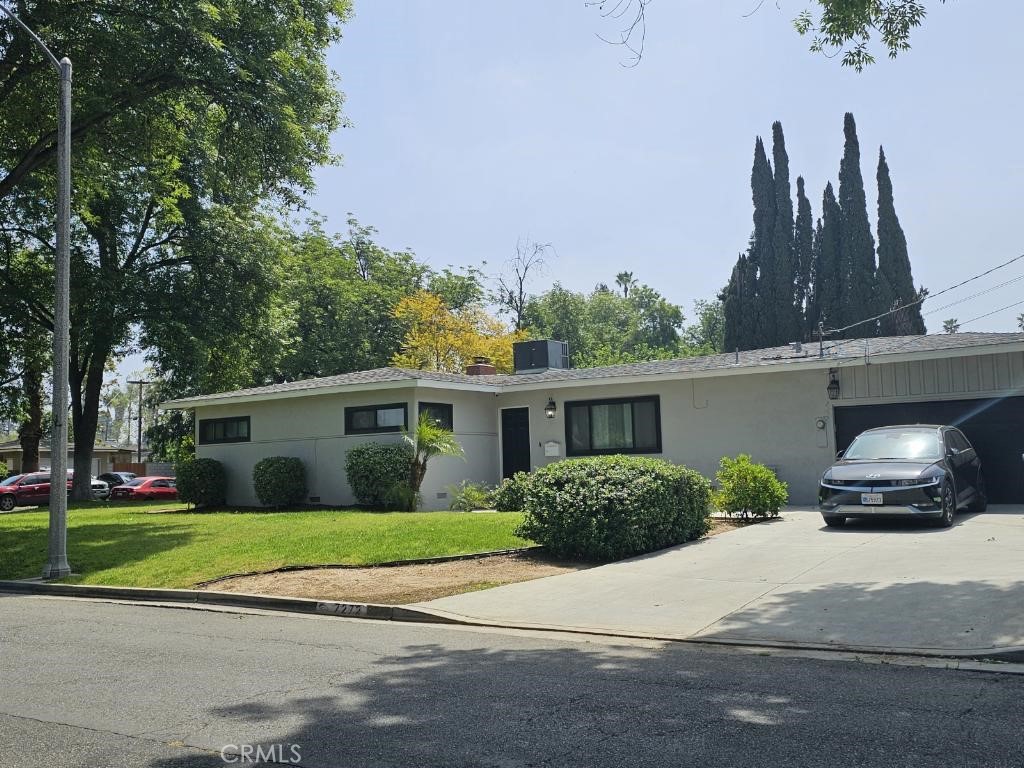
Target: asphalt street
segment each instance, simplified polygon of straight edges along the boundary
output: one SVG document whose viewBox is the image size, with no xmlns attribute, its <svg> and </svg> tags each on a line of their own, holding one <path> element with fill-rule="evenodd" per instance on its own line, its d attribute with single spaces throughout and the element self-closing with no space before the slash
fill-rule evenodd
<svg viewBox="0 0 1024 768">
<path fill-rule="evenodd" d="M 1021 766 L 1024 761 L 1024 676 L 764 654 L 651 642 L 618 643 L 592 638 L 274 614 L 217 612 L 0 594 L 0 765 L 10 768 L 199 768 L 244 765 L 242 755 L 271 757 L 271 763 L 334 768 L 393 766 L 730 766 L 788 768 L 834 766 Z"/>
</svg>

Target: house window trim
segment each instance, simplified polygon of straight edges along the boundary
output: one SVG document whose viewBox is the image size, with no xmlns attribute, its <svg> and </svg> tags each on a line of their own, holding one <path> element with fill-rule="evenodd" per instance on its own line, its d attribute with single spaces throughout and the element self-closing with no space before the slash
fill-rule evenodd
<svg viewBox="0 0 1024 768">
<path fill-rule="evenodd" d="M 650 454 L 659 454 L 663 452 L 660 395 L 643 395 L 639 396 L 567 401 L 563 404 L 565 415 L 565 444 L 567 457 L 580 457 L 627 454 L 631 455 Z M 654 406 L 656 446 L 652 448 L 622 448 L 577 450 L 573 448 L 572 437 L 572 408 L 582 406 L 588 406 L 613 405 L 640 402 L 652 402 Z M 594 419 L 589 418 L 590 427 L 589 442 L 593 446 L 593 429 Z M 633 443 L 636 444 L 636 419 L 632 418 Z"/>
<path fill-rule="evenodd" d="M 437 402 L 429 401 L 420 401 L 417 406 L 417 410 L 418 418 L 421 418 L 425 407 L 441 408 L 446 409 L 449 417 L 447 424 L 441 424 L 442 427 L 450 431 L 454 431 L 454 407 L 452 403 Z"/>
<path fill-rule="evenodd" d="M 402 432 L 408 430 L 408 402 L 399 403 L 375 404 L 356 406 L 347 406 L 344 410 L 344 417 L 345 435 L 381 434 Z M 403 426 L 384 427 L 376 426 L 369 428 L 353 428 L 352 423 L 354 413 L 358 411 L 374 411 L 395 409 L 402 408 L 403 414 Z"/>
<path fill-rule="evenodd" d="M 227 444 L 243 442 L 251 442 L 251 418 L 247 414 L 246 416 L 240 416 L 200 419 L 198 420 L 197 431 L 197 445 L 208 445 Z M 243 422 L 246 424 L 246 436 L 220 439 L 211 439 L 207 440 L 203 439 L 203 426 L 208 423 Z"/>
</svg>

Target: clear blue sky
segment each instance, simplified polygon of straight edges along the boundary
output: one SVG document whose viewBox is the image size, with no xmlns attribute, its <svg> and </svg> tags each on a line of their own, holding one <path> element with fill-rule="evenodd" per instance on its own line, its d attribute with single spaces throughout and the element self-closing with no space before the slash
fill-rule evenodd
<svg viewBox="0 0 1024 768">
<path fill-rule="evenodd" d="M 625 51 L 601 42 L 594 33 L 614 36 L 618 27 L 580 0 L 372 0 L 356 1 L 355 16 L 329 57 L 346 95 L 346 113 L 353 123 L 333 137 L 344 163 L 318 173 L 319 191 L 312 204 L 336 231 L 344 231 L 348 211 L 380 231 L 380 242 L 391 248 L 409 247 L 435 267 L 487 263 L 491 272 L 501 267 L 520 236 L 552 243 L 559 254 L 536 291 L 556 280 L 583 291 L 627 268 L 689 312 L 694 299 L 713 297 L 723 285 L 752 228 L 749 177 L 755 135 L 770 137 L 772 121 L 783 121 L 793 176 L 804 174 L 816 217 L 825 181 L 836 180 L 842 149 L 842 113 L 852 110 L 857 120 L 870 213 L 874 216 L 877 151 L 884 144 L 894 183 L 897 210 L 907 236 L 916 281 L 935 291 L 1023 252 L 1022 215 L 1024 85 L 1017 54 L 1024 7 L 1011 1 L 928 3 L 929 17 L 912 39 L 913 49 L 893 62 L 884 59 L 860 75 L 808 50 L 790 22 L 808 3 L 798 0 L 769 1 L 747 18 L 757 0 L 688 1 L 656 0 L 649 5 L 646 54 L 637 68 L 622 68 Z M 1019 283 L 926 317 L 931 332 L 940 331 L 944 317 L 967 319 L 1024 297 Z M 968 288 L 925 304 L 926 311 L 1024 273 L 1024 261 Z M 1021 307 L 963 327 L 967 330 L 1014 330 Z"/>
</svg>

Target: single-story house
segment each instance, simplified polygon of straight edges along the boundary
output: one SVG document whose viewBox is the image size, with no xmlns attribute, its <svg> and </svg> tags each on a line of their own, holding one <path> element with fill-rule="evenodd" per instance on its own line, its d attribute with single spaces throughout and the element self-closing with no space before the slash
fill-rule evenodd
<svg viewBox="0 0 1024 768">
<path fill-rule="evenodd" d="M 447 508 L 451 486 L 463 479 L 493 484 L 517 471 L 533 469 L 564 458 L 615 453 L 646 454 L 685 464 L 712 478 L 721 457 L 745 453 L 772 467 L 789 486 L 792 503 L 815 503 L 819 475 L 858 432 L 870 427 L 896 423 L 946 423 L 960 426 L 977 448 L 985 466 L 990 497 L 993 502 L 1024 502 L 1024 333 L 959 333 L 835 341 L 681 359 L 583 369 L 568 368 L 567 351 L 560 342 L 526 342 L 515 347 L 516 374 L 499 375 L 482 360 L 462 374 L 385 368 L 175 400 L 162 407 L 195 410 L 197 455 L 223 461 L 229 477 L 229 503 L 255 504 L 251 470 L 259 459 L 272 455 L 299 456 L 306 464 L 311 503 L 354 504 L 344 471 L 346 451 L 361 442 L 394 440 L 424 411 L 451 426 L 465 450 L 465 459 L 437 458 L 428 469 L 423 488 L 424 508 Z"/>
<path fill-rule="evenodd" d="M 132 461 L 134 454 L 130 447 L 118 446 L 98 442 L 93 448 L 92 475 L 96 475 L 114 470 L 114 465 Z M 17 439 L 0 443 L 0 461 L 6 464 L 9 474 L 16 474 L 21 472 L 22 462 L 22 447 Z M 41 442 L 39 449 L 39 463 L 41 467 L 49 467 L 51 456 L 49 442 Z M 68 447 L 68 455 L 67 464 L 68 468 L 73 468 L 73 460 L 74 444 L 70 443 Z"/>
</svg>

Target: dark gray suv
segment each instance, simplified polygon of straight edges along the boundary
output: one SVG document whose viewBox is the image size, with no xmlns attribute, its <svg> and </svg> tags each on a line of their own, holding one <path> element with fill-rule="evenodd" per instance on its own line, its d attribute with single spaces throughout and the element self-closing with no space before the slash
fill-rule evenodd
<svg viewBox="0 0 1024 768">
<path fill-rule="evenodd" d="M 952 526 L 955 513 L 962 509 L 978 512 L 986 510 L 987 499 L 981 465 L 975 450 L 960 430 L 950 426 L 928 425 L 904 425 L 871 429 L 859 434 L 821 478 L 819 492 L 819 508 L 827 526 L 841 527 L 848 518 L 872 518 L 898 516 L 926 518 L 943 527 Z"/>
</svg>

